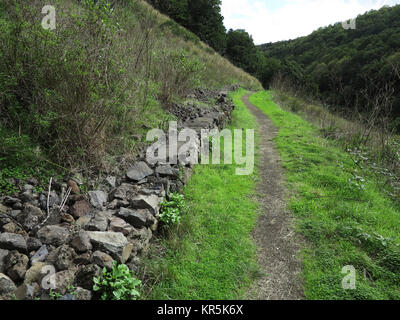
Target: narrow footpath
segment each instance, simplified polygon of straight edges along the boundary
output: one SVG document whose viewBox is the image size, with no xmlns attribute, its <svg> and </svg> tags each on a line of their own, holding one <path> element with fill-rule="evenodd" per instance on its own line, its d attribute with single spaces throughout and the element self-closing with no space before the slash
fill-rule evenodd
<svg viewBox="0 0 400 320">
<path fill-rule="evenodd" d="M 257 259 L 261 269 L 262 275 L 249 290 L 246 298 L 253 300 L 298 300 L 304 298 L 301 282 L 299 276 L 301 269 L 301 263 L 298 256 L 299 242 L 292 227 L 292 217 L 286 209 L 284 179 L 279 153 L 272 139 L 278 134 L 278 130 L 273 124 L 271 120 L 258 108 L 249 102 L 250 94 L 246 94 L 242 99 L 246 106 L 257 119 L 258 125 L 259 161 L 258 165 L 260 178 L 257 188 L 257 198 L 260 203 L 260 215 L 257 226 L 252 235 L 257 248 Z"/>
</svg>

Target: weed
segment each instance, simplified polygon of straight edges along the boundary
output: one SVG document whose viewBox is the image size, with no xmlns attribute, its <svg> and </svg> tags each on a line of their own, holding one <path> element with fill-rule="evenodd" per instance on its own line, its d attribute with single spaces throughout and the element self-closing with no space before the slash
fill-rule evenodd
<svg viewBox="0 0 400 320">
<path fill-rule="evenodd" d="M 182 213 L 185 207 L 184 195 L 177 193 L 172 193 L 169 197 L 169 201 L 166 200 L 161 203 L 160 216 L 160 221 L 167 225 L 175 225 L 180 223 Z"/>
<path fill-rule="evenodd" d="M 115 261 L 114 261 L 112 270 L 110 272 L 105 268 L 103 268 L 102 273 L 99 277 L 93 277 L 94 286 L 93 284 L 93 290 L 101 293 L 102 300 L 135 300 L 140 297 L 140 293 L 137 288 L 141 286 L 141 280 L 136 279 L 134 275 L 125 264 L 119 264 Z"/>
</svg>

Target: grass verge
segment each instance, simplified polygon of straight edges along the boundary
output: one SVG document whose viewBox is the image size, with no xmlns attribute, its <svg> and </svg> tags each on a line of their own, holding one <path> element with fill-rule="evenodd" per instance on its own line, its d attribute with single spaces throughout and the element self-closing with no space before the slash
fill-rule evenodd
<svg viewBox="0 0 400 320">
<path fill-rule="evenodd" d="M 250 234 L 254 227 L 257 219 L 257 205 L 251 198 L 255 191 L 256 179 L 256 172 L 248 176 L 239 176 L 235 174 L 236 165 L 222 165 L 199 165 L 195 167 L 194 174 L 184 190 L 187 205 L 187 209 L 179 226 L 170 232 L 168 238 L 161 241 L 162 255 L 153 258 L 147 262 L 147 274 L 153 281 L 147 282 L 147 292 L 143 295 L 150 299 L 239 299 L 257 271 L 255 260 L 255 248 Z M 241 90 L 232 95 L 236 107 L 230 128 L 254 128 L 256 124 L 255 120 L 243 104 L 241 98 L 245 91 Z"/>
<path fill-rule="evenodd" d="M 378 181 L 358 167 L 346 152 L 331 141 L 321 137 L 318 129 L 298 116 L 282 110 L 272 101 L 271 92 L 260 92 L 251 96 L 250 101 L 268 115 L 280 130 L 275 142 L 281 154 L 283 165 L 286 171 L 289 194 L 289 208 L 295 214 L 297 229 L 310 244 L 302 250 L 303 273 L 306 299 L 400 299 L 400 210 L 390 199 L 381 192 Z M 349 273 L 342 273 L 344 266 L 353 266 L 355 270 L 355 289 L 344 290 L 341 283 Z"/>
</svg>

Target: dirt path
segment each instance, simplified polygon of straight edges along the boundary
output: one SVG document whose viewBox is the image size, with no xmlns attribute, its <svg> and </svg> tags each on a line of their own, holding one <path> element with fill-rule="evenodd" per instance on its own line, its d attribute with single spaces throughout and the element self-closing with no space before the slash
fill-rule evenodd
<svg viewBox="0 0 400 320">
<path fill-rule="evenodd" d="M 260 110 L 249 102 L 249 93 L 242 98 L 247 107 L 257 119 L 259 127 L 259 171 L 260 179 L 257 190 L 261 211 L 257 227 L 252 234 L 257 247 L 257 258 L 263 274 L 250 289 L 246 298 L 253 300 L 297 300 L 303 298 L 302 286 L 299 280 L 299 274 L 301 270 L 301 264 L 298 258 L 298 242 L 291 226 L 291 216 L 285 208 L 285 190 L 279 154 L 272 139 L 277 135 L 278 129 L 274 127 L 270 119 Z"/>
</svg>

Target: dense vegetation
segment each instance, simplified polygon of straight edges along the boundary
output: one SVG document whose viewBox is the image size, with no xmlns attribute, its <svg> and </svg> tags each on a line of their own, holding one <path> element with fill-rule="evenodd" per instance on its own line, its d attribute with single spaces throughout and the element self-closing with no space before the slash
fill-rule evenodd
<svg viewBox="0 0 400 320">
<path fill-rule="evenodd" d="M 13 177 L 23 178 L 33 173 L 25 171 L 32 167 L 46 169 L 45 177 L 51 168 L 84 168 L 113 166 L 117 157 L 123 155 L 132 156 L 144 139 L 139 136 L 150 128 L 162 127 L 172 118 L 167 109 L 170 102 L 182 99 L 191 88 L 200 87 L 218 88 L 237 83 L 246 87 L 261 88 L 258 81 L 230 63 L 201 41 L 193 34 L 158 12 L 145 2 L 140 0 L 124 1 L 88 0 L 56 0 L 51 3 L 56 9 L 56 30 L 44 29 L 41 24 L 43 18 L 42 9 L 47 3 L 43 1 L 6 0 L 0 3 L 0 165 L 2 169 L 0 177 L 0 190 L 11 189 L 7 179 Z M 26 169 L 18 164 L 26 164 Z"/>
<path fill-rule="evenodd" d="M 256 47 L 252 38 L 245 30 L 225 30 L 220 11 L 221 1 L 217 0 L 148 0 L 153 5 L 196 34 L 200 38 L 229 59 L 232 63 L 258 78 L 265 87 L 282 85 L 281 82 L 310 99 L 317 99 L 343 113 L 372 114 L 378 109 L 380 113 L 390 117 L 390 128 L 400 131 L 400 78 L 400 6 L 384 7 L 377 11 L 373 10 L 357 17 L 356 29 L 345 29 L 340 22 L 325 28 L 321 28 L 310 35 L 293 40 L 267 44 Z M 376 126 L 382 125 L 375 122 Z"/>
<path fill-rule="evenodd" d="M 266 44 L 261 46 L 270 67 L 272 76 L 267 80 L 272 81 L 274 75 L 280 74 L 287 81 L 304 95 L 324 101 L 327 105 L 339 107 L 344 111 L 352 111 L 356 110 L 362 113 L 371 113 L 376 108 L 376 104 L 380 104 L 381 112 L 388 112 L 391 116 L 391 126 L 400 130 L 399 122 L 400 112 L 400 79 L 399 75 L 400 67 L 400 5 L 392 7 L 384 7 L 377 11 L 373 10 L 357 17 L 356 29 L 344 29 L 341 23 L 337 23 L 328 27 L 319 29 L 308 36 L 292 40 Z"/>
</svg>

